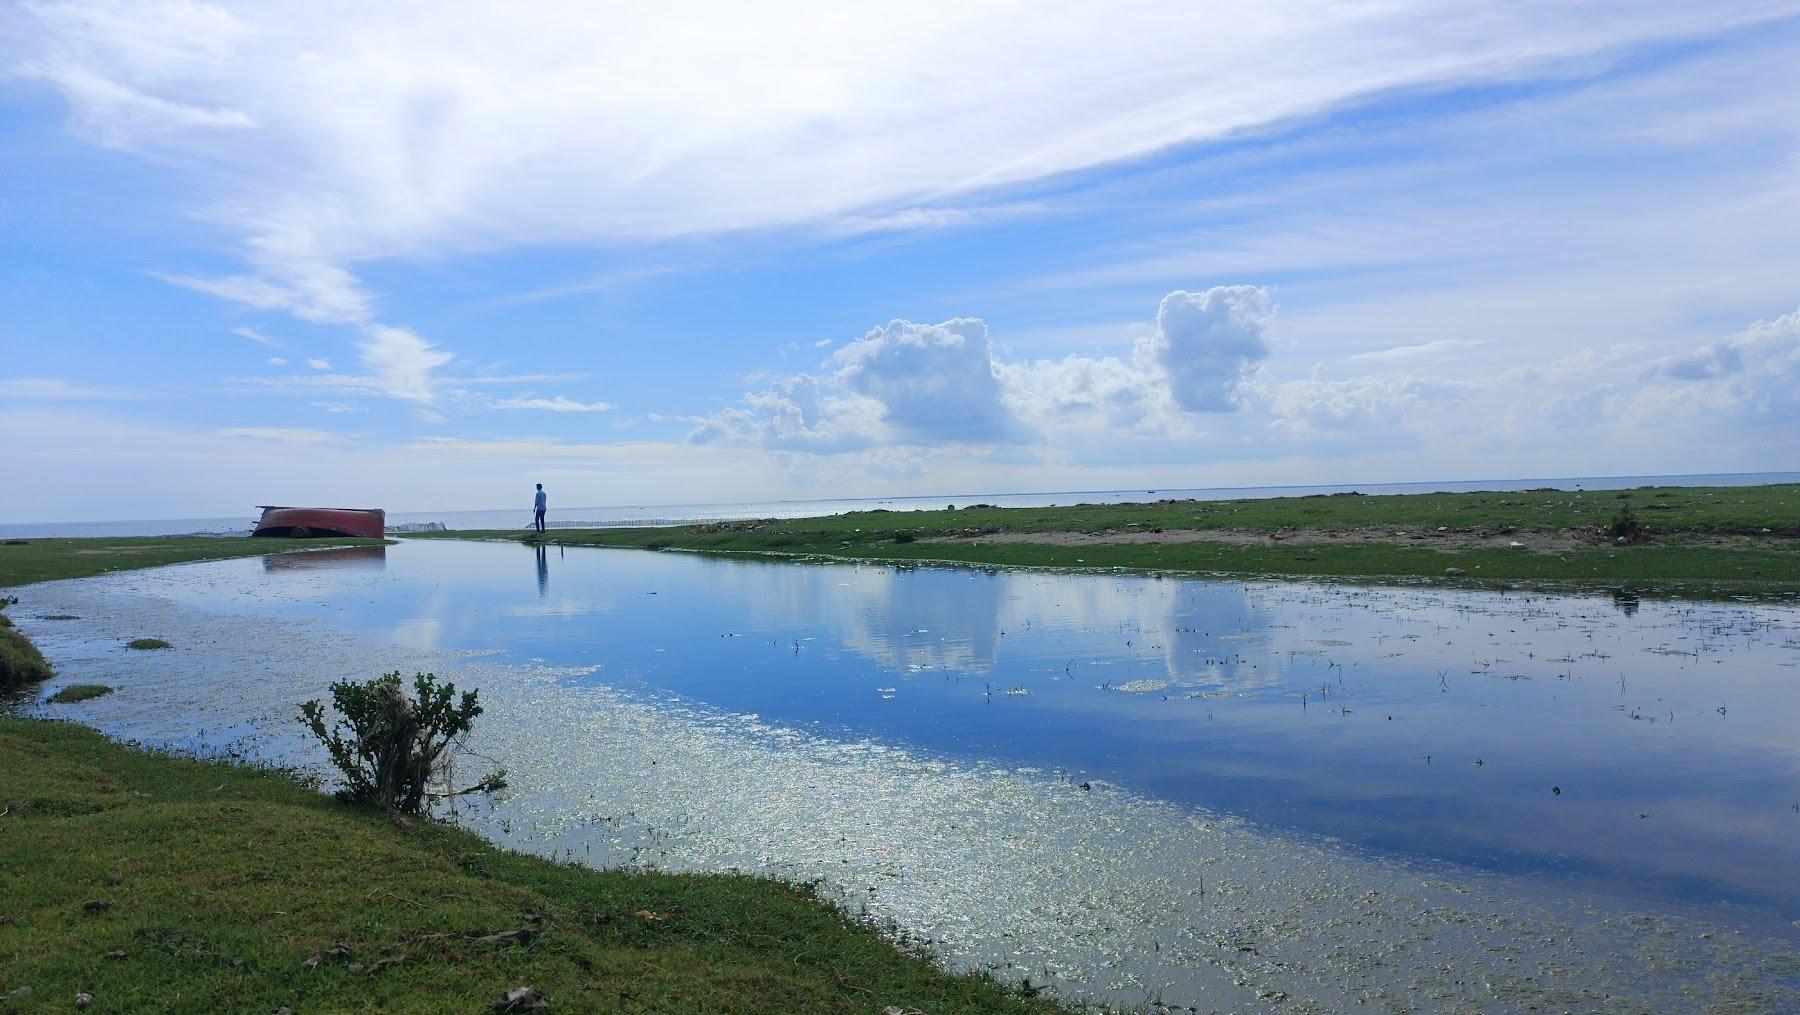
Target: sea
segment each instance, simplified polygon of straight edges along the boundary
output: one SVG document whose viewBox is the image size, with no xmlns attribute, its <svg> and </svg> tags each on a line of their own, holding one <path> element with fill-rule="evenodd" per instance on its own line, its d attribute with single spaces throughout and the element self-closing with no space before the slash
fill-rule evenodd
<svg viewBox="0 0 1800 1015">
<path fill-rule="evenodd" d="M 872 510 L 917 511 L 982 504 L 1000 507 L 1034 507 L 1143 502 L 1161 499 L 1222 500 L 1358 493 L 1367 495 L 1520 490 L 1547 487 L 1569 490 L 1616 490 L 1647 486 L 1748 486 L 1800 482 L 1800 472 L 1564 477 L 1397 483 L 1190 488 L 1142 488 L 1111 490 L 940 494 L 925 496 L 566 507 L 554 507 L 547 513 L 547 525 L 554 528 L 667 526 L 759 518 L 804 518 Z M 122 537 L 210 534 L 248 534 L 256 523 L 255 511 L 240 516 L 92 521 L 46 521 L 0 524 L 0 538 Z M 506 509 L 390 511 L 386 518 L 392 531 L 440 527 L 450 530 L 527 528 L 532 514 L 524 506 Z"/>
</svg>

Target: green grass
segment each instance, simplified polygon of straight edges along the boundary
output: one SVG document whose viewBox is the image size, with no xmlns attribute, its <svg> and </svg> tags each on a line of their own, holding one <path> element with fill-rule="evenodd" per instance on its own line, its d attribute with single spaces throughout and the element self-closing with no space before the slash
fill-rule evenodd
<svg viewBox="0 0 1800 1015">
<path fill-rule="evenodd" d="M 75 684 L 63 688 L 49 696 L 46 700 L 52 703 L 73 703 L 85 701 L 100 697 L 113 692 L 113 688 L 104 685 L 92 684 Z"/>
<path fill-rule="evenodd" d="M 905 513 L 880 511 L 742 525 L 552 531 L 547 538 L 567 544 L 887 561 L 945 561 L 987 565 L 1090 569 L 1119 568 L 1224 574 L 1393 580 L 1454 578 L 1463 583 L 1524 582 L 1558 585 L 1633 586 L 1694 595 L 1800 593 L 1800 484 L 1736 488 L 1642 488 L 1630 491 L 1431 494 L 1309 497 L 1028 508 L 973 508 Z M 1077 533 L 1101 536 L 1159 532 L 1185 537 L 1184 542 L 981 542 L 983 535 Z M 1617 546 L 1606 542 L 1598 532 L 1626 504 L 1651 531 L 1644 545 Z M 1504 543 L 1554 535 L 1567 544 L 1545 552 L 1505 547 Z M 535 538 L 511 532 L 451 532 L 438 538 Z M 1330 542 L 1351 533 L 1358 542 Z"/>
<path fill-rule="evenodd" d="M 8 693 L 49 678 L 53 674 L 50 666 L 36 647 L 21 633 L 10 627 L 0 627 L 0 694 Z"/>
<path fill-rule="evenodd" d="M 127 648 L 139 650 L 153 650 L 166 649 L 172 647 L 168 641 L 158 638 L 147 637 L 133 640 L 127 643 Z"/>
<path fill-rule="evenodd" d="M 87 577 L 104 573 L 192 561 L 267 554 L 296 549 L 316 549 L 328 547 L 384 545 L 384 541 L 364 539 L 310 539 L 188 536 L 176 537 L 85 538 L 81 539 L 31 539 L 20 545 L 0 544 L 0 588 L 56 579 Z"/>
<path fill-rule="evenodd" d="M 793 885 L 752 877 L 599 872 L 498 849 L 476 836 L 427 821 L 401 828 L 387 819 L 331 800 L 277 774 L 142 753 L 70 724 L 0 719 L 0 904 L 0 995 L 25 984 L 45 1011 L 67 1009 L 78 990 L 93 994 L 93 1011 L 483 1011 L 509 988 L 531 984 L 549 997 L 552 1011 L 687 1012 L 880 1012 L 888 1005 L 930 1013 L 1059 1011 L 980 977 L 951 975 Z M 480 940 L 517 930 L 518 942 Z"/>
</svg>

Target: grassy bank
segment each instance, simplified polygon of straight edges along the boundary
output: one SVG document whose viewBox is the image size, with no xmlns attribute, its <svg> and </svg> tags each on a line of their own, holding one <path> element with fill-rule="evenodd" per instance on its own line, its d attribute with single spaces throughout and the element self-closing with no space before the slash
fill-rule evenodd
<svg viewBox="0 0 1800 1015">
<path fill-rule="evenodd" d="M 186 562 L 266 554 L 296 549 L 318 549 L 327 547 L 383 545 L 383 541 L 364 539 L 307 539 L 193 536 L 159 537 L 40 539 L 8 541 L 0 545 L 0 588 L 56 579 L 88 577 L 108 572 Z"/>
<path fill-rule="evenodd" d="M 976 977 L 950 975 L 792 885 L 741 876 L 683 876 L 591 871 L 501 850 L 472 835 L 424 821 L 403 828 L 378 815 L 344 806 L 277 774 L 142 753 L 70 724 L 0 719 L 0 1010 L 10 992 L 29 987 L 18 1009 L 67 1010 L 81 991 L 92 995 L 92 1011 L 484 1011 L 509 988 L 531 985 L 550 998 L 551 1010 L 805 1012 L 1046 1012 L 1058 1010 Z"/>
<path fill-rule="evenodd" d="M 830 517 L 661 528 L 555 529 L 547 537 L 566 544 L 892 561 L 949 561 L 988 565 L 1165 570 L 1237 575 L 1512 582 L 1645 588 L 1670 592 L 1800 594 L 1800 484 L 1752 487 L 1644 488 L 1627 491 L 1561 491 L 1306 497 L 1021 508 L 974 506 L 923 512 L 870 511 Z M 1625 544 L 1606 532 L 1623 518 L 1636 524 Z M 465 538 L 534 538 L 514 532 L 440 534 Z"/>
</svg>

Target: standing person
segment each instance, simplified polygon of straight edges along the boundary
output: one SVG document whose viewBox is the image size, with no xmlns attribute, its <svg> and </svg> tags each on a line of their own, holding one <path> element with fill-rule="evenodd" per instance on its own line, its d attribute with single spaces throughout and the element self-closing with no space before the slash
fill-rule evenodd
<svg viewBox="0 0 1800 1015">
<path fill-rule="evenodd" d="M 537 532 L 541 535 L 545 530 L 545 518 L 547 507 L 547 496 L 541 483 L 537 483 L 534 506 L 534 525 Z"/>
</svg>

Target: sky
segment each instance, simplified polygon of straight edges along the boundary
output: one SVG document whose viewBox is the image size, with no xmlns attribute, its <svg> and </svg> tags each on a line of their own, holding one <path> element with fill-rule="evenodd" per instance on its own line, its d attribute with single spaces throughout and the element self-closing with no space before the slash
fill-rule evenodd
<svg viewBox="0 0 1800 1015">
<path fill-rule="evenodd" d="M 28 0 L 0 10 L 0 522 L 234 516 L 259 503 L 353 504 L 416 511 L 524 506 L 539 481 L 562 507 L 806 498 L 1800 470 L 1800 0 L 1514 0 L 1029 3 L 995 0 L 834 3 L 86 2 Z"/>
</svg>

